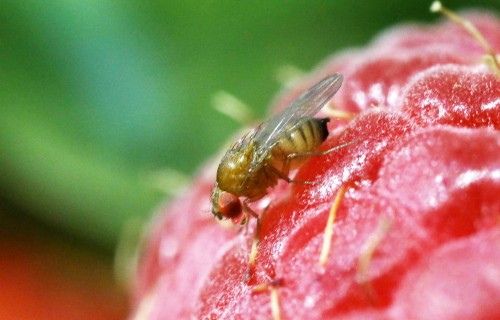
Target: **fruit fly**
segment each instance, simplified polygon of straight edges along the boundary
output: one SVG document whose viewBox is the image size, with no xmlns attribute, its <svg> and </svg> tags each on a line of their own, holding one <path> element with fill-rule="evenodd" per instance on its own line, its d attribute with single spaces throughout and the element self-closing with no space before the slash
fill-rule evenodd
<svg viewBox="0 0 500 320">
<path fill-rule="evenodd" d="M 247 219 L 250 214 L 258 219 L 257 214 L 249 207 L 249 203 L 259 200 L 267 194 L 268 189 L 275 186 L 280 178 L 290 183 L 312 183 L 295 181 L 289 178 L 289 171 L 299 167 L 311 156 L 323 155 L 341 148 L 351 143 L 343 144 L 321 152 L 317 152 L 318 147 L 324 142 L 329 133 L 327 127 L 330 118 L 312 118 L 335 95 L 342 85 L 343 77 L 339 74 L 334 74 L 325 78 L 310 88 L 281 112 L 272 117 L 244 136 L 229 149 L 222 159 L 217 171 L 216 182 L 211 195 L 212 211 L 213 215 L 219 219 L 240 217 L 244 212 Z M 245 198 L 242 205 L 240 198 Z"/>
</svg>

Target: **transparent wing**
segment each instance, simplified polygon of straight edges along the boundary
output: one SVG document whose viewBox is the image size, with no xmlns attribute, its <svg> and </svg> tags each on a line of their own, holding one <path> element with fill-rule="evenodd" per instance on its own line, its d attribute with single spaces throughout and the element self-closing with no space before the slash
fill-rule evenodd
<svg viewBox="0 0 500 320">
<path fill-rule="evenodd" d="M 340 74 L 333 74 L 320 81 L 310 88 L 294 101 L 285 109 L 260 125 L 257 130 L 253 138 L 257 144 L 257 156 L 253 160 L 260 161 L 260 156 L 264 155 L 284 134 L 297 128 L 305 121 L 314 116 L 336 93 L 340 88 L 344 77 Z"/>
</svg>

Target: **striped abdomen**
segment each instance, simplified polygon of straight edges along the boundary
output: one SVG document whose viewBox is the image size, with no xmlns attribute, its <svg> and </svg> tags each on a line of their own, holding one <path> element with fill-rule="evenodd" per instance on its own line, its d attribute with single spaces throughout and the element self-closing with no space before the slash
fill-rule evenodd
<svg viewBox="0 0 500 320">
<path fill-rule="evenodd" d="M 324 118 L 320 119 L 312 118 L 303 123 L 301 126 L 294 130 L 283 134 L 281 138 L 273 148 L 269 160 L 274 167 L 279 170 L 285 171 L 296 168 L 306 161 L 308 157 L 298 157 L 291 160 L 289 168 L 283 168 L 286 157 L 291 154 L 302 154 L 316 151 L 319 146 L 325 141 L 329 133 L 327 127 L 330 118 Z M 288 174 L 288 172 L 284 172 L 283 173 Z"/>
</svg>

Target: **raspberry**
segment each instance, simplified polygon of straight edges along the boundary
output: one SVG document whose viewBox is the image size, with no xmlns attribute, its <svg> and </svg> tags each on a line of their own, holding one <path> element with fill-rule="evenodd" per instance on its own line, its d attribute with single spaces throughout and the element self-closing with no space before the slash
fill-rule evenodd
<svg viewBox="0 0 500 320">
<path fill-rule="evenodd" d="M 136 315 L 147 315 L 150 319 L 183 318 L 234 319 L 255 319 L 281 316 L 286 319 L 500 319 L 500 132 L 500 79 L 481 60 L 485 50 L 464 29 L 450 21 L 431 26 L 405 25 L 386 31 L 365 49 L 347 51 L 322 64 L 301 86 L 279 98 L 274 109 L 280 110 L 307 88 L 327 74 L 338 72 L 344 75 L 344 85 L 333 100 L 336 108 L 357 114 L 352 121 L 330 121 L 331 134 L 322 147 L 326 149 L 342 143 L 358 140 L 354 144 L 324 156 L 312 158 L 296 171 L 295 180 L 318 181 L 315 185 L 280 183 L 253 207 L 261 216 L 260 242 L 253 276 L 250 282 L 245 281 L 255 219 L 250 220 L 247 230 L 225 228 L 215 222 L 209 211 L 209 198 L 215 175 L 215 163 L 211 162 L 202 169 L 188 190 L 163 209 L 151 229 L 140 262 L 135 289 Z M 496 51 L 500 51 L 500 19 L 483 12 L 472 12 L 465 15 L 478 29 Z M 325 228 L 334 199 L 341 186 L 345 191 L 335 216 L 330 247 L 323 265 L 319 261 L 324 242 Z"/>
</svg>

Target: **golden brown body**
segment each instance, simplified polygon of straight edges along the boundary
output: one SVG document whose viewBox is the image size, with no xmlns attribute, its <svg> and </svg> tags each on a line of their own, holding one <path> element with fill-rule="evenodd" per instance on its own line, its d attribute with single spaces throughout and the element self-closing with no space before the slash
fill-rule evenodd
<svg viewBox="0 0 500 320">
<path fill-rule="evenodd" d="M 267 194 L 268 189 L 276 185 L 279 178 L 293 183 L 288 176 L 291 169 L 295 169 L 306 161 L 308 156 L 312 155 L 324 141 L 328 135 L 327 123 L 329 118 L 320 119 L 312 118 L 331 98 L 340 88 L 342 81 L 342 75 L 334 74 L 322 80 L 308 90 L 283 111 L 262 124 L 227 151 L 222 160 L 217 171 L 217 181 L 212 193 L 212 213 L 219 218 L 234 218 L 241 209 L 239 197 L 244 197 L 243 208 L 249 213 L 255 216 L 257 215 L 247 207 L 247 203 L 258 200 Z"/>
<path fill-rule="evenodd" d="M 218 188 L 223 191 L 231 193 L 239 197 L 246 197 L 250 201 L 254 201 L 263 197 L 267 193 L 267 189 L 276 185 L 278 179 L 287 178 L 290 170 L 299 167 L 307 158 L 287 158 L 291 155 L 302 154 L 315 151 L 321 145 L 328 135 L 328 131 L 326 125 L 329 119 L 317 119 L 311 118 L 303 123 L 303 125 L 285 135 L 270 149 L 268 154 L 263 161 L 254 166 L 255 151 L 257 146 L 256 142 L 252 140 L 247 144 L 241 143 L 234 146 L 228 151 L 222 160 L 217 172 L 217 178 Z M 251 135 L 245 139 L 252 139 Z"/>
<path fill-rule="evenodd" d="M 226 218 L 232 219 L 234 223 L 246 223 L 250 215 L 256 218 L 256 224 L 254 236 L 250 252 L 246 280 L 248 282 L 255 266 L 261 226 L 259 215 L 250 208 L 248 203 L 259 199 L 266 195 L 269 188 L 275 186 L 280 178 L 290 183 L 297 182 L 288 177 L 290 170 L 298 167 L 311 156 L 320 156 L 343 147 L 351 143 L 340 145 L 320 152 L 316 151 L 328 136 L 327 124 L 330 119 L 314 119 L 313 117 L 333 96 L 339 90 L 343 79 L 340 74 L 334 74 L 325 78 L 310 88 L 284 110 L 263 123 L 249 134 L 244 137 L 228 150 L 221 161 L 217 171 L 216 183 L 213 189 L 211 198 L 213 215 L 220 219 Z M 242 204 L 240 197 L 245 198 Z"/>
<path fill-rule="evenodd" d="M 260 161 L 255 161 L 257 156 L 258 143 L 252 139 L 253 135 L 247 136 L 227 151 L 220 164 L 217 173 L 217 185 L 212 196 L 218 201 L 221 192 L 226 192 L 238 197 L 246 197 L 248 202 L 255 201 L 267 194 L 268 188 L 275 186 L 279 178 L 290 181 L 288 175 L 290 170 L 299 167 L 307 158 L 294 156 L 307 154 L 315 151 L 324 141 L 328 135 L 327 123 L 330 119 L 310 119 L 304 120 L 302 125 L 282 136 L 268 151 L 267 155 Z"/>
</svg>

